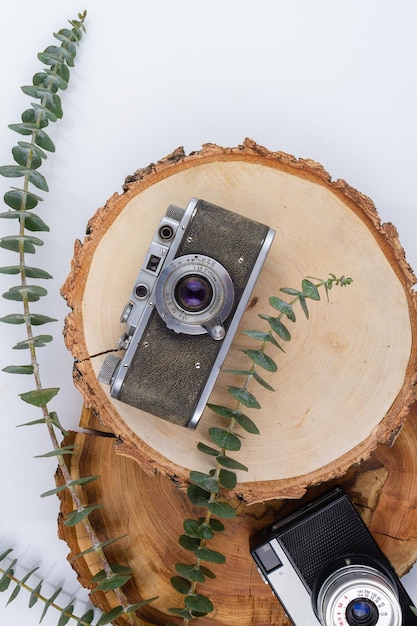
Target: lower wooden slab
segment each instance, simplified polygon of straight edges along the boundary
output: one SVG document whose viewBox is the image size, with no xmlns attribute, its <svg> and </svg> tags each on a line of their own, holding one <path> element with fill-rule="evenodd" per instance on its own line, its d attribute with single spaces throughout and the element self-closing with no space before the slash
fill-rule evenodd
<svg viewBox="0 0 417 626">
<path fill-rule="evenodd" d="M 163 625 L 167 620 L 176 621 L 166 612 L 169 606 L 181 606 L 181 596 L 174 591 L 170 584 L 176 562 L 187 560 L 190 555 L 177 544 L 184 518 L 201 515 L 201 510 L 191 506 L 182 489 L 178 488 L 174 475 L 170 479 L 163 475 L 148 476 L 133 459 L 118 454 L 118 440 L 110 435 L 71 433 L 64 444 L 77 444 L 76 453 L 69 460 L 72 476 L 101 475 L 100 479 L 79 489 L 86 504 L 102 503 L 102 509 L 91 514 L 90 518 L 101 540 L 105 541 L 113 537 L 124 537 L 106 549 L 110 561 L 127 565 L 134 571 L 134 578 L 123 588 L 132 603 L 157 595 L 159 599 L 142 610 L 143 624 Z M 379 445 L 369 459 L 353 467 L 338 481 L 348 492 L 381 548 L 391 561 L 400 576 L 407 572 L 417 559 L 417 405 L 413 405 L 406 423 L 392 446 Z M 249 554 L 248 544 L 250 535 L 280 516 L 299 506 L 300 500 L 277 500 L 247 505 L 235 494 L 231 501 L 237 512 L 237 518 L 226 522 L 226 531 L 218 534 L 210 546 L 226 555 L 226 565 L 212 566 L 218 578 L 200 587 L 202 592 L 209 596 L 215 604 L 215 610 L 209 618 L 198 619 L 199 626 L 286 626 L 290 624 L 277 600 L 272 595 L 269 587 L 263 583 Z M 73 507 L 63 491 L 59 521 L 59 536 L 69 544 L 70 558 L 90 547 L 80 525 L 70 529 L 63 524 L 64 515 Z M 92 588 L 91 577 L 99 570 L 94 552 L 71 562 L 83 587 Z M 117 604 L 111 593 L 105 595 L 92 591 L 91 597 L 94 604 L 106 610 Z M 303 501 L 311 498 L 333 486 L 334 481 L 309 489 Z M 84 412 L 83 421 L 92 427 L 94 420 L 90 412 Z"/>
</svg>

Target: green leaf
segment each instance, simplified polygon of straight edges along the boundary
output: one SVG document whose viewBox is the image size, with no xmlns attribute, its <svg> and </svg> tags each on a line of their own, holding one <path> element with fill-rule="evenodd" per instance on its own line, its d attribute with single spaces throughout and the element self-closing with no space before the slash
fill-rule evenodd
<svg viewBox="0 0 417 626">
<path fill-rule="evenodd" d="M 191 503 L 197 506 L 206 506 L 209 498 L 210 497 L 210 493 L 202 489 L 196 485 L 189 485 L 187 489 L 187 496 Z"/>
<path fill-rule="evenodd" d="M 19 584 L 17 584 L 10 597 L 8 600 L 7 604 L 11 603 L 17 596 L 20 591 L 21 588 L 32 575 L 35 572 L 40 568 L 36 567 L 31 570 L 20 580 Z"/>
<path fill-rule="evenodd" d="M 72 612 L 73 614 L 74 606 L 73 602 L 72 600 L 70 604 L 69 604 L 63 609 L 59 620 L 57 626 L 64 626 L 68 623 L 71 618 Z"/>
<path fill-rule="evenodd" d="M 35 169 L 39 168 L 42 164 L 42 159 L 40 155 L 36 153 L 31 144 L 26 144 L 26 142 L 24 146 L 18 144 L 12 148 L 12 154 L 15 160 L 18 164 L 31 169 Z"/>
<path fill-rule="evenodd" d="M 34 326 L 57 321 L 57 320 L 44 315 L 36 314 L 30 314 L 28 317 L 23 314 L 9 314 L 0 318 L 0 322 L 1 321 L 5 323 L 16 324 L 21 324 L 25 323 L 26 319 Z"/>
<path fill-rule="evenodd" d="M 235 509 L 229 504 L 225 502 L 221 501 L 213 501 L 207 503 L 207 507 L 211 513 L 217 516 L 217 517 L 229 519 L 234 518 L 236 515 Z"/>
<path fill-rule="evenodd" d="M 111 564 L 110 567 L 113 574 L 129 575 L 132 574 L 132 570 L 125 566 L 115 563 L 117 564 Z M 97 583 L 106 580 L 107 574 L 105 570 L 101 570 L 91 578 L 91 582 Z"/>
<path fill-rule="evenodd" d="M 275 296 L 269 297 L 269 302 L 272 307 L 278 310 L 285 315 L 290 321 L 294 322 L 296 321 L 296 317 L 294 313 L 292 305 L 283 300 Z"/>
<path fill-rule="evenodd" d="M 213 531 L 217 532 L 221 532 L 225 530 L 225 527 L 221 521 L 213 518 L 211 518 L 209 522 L 209 526 L 211 527 Z M 199 518 L 202 520 L 205 518 Z"/>
<path fill-rule="evenodd" d="M 7 177 L 16 178 L 24 176 L 28 169 L 24 166 L 18 165 L 13 165 L 15 164 L 12 165 L 0 166 L 0 175 Z"/>
<path fill-rule="evenodd" d="M 212 439 L 220 448 L 233 451 L 238 451 L 241 447 L 241 443 L 239 438 L 235 434 L 223 429 L 213 427 L 209 429 L 209 434 Z"/>
<path fill-rule="evenodd" d="M 99 591 L 106 592 L 123 587 L 131 578 L 131 575 L 114 575 L 104 580 L 97 585 L 96 589 Z"/>
<path fill-rule="evenodd" d="M 34 122 L 30 121 L 24 121 L 23 123 L 11 124 L 8 125 L 8 128 L 22 135 L 31 135 L 36 132 L 38 130 Z"/>
<path fill-rule="evenodd" d="M 254 422 L 247 416 L 239 411 L 237 410 L 234 418 L 241 428 L 242 428 L 247 432 L 251 434 L 259 434 L 259 430 Z"/>
<path fill-rule="evenodd" d="M 320 300 L 320 296 L 319 292 L 317 288 L 311 281 L 307 279 L 303 279 L 302 282 L 302 290 L 305 297 L 318 301 Z"/>
<path fill-rule="evenodd" d="M 205 548 L 198 548 L 195 553 L 198 558 L 205 561 L 214 563 L 223 564 L 225 563 L 225 556 L 219 552 Z"/>
<path fill-rule="evenodd" d="M 247 408 L 260 409 L 261 407 L 259 403 L 253 395 L 246 389 L 238 387 L 230 386 L 228 388 L 228 393 L 234 397 L 237 401 L 247 407 Z"/>
<path fill-rule="evenodd" d="M 185 597 L 184 602 L 187 608 L 192 611 L 196 611 L 206 614 L 211 612 L 214 610 L 214 606 L 210 600 L 210 599 L 200 594 L 194 594 Z"/>
<path fill-rule="evenodd" d="M 39 598 L 37 597 L 41 594 L 41 590 L 43 581 L 40 581 L 38 585 L 32 590 L 29 600 L 29 608 L 32 608 Z"/>
<path fill-rule="evenodd" d="M 27 109 L 22 113 L 21 117 L 22 121 L 26 124 L 31 124 L 34 130 L 41 129 L 49 125 L 49 120 L 48 116 L 36 110 L 35 109 L 34 103 L 32 103 L 32 109 Z"/>
<path fill-rule="evenodd" d="M 148 604 L 158 599 L 158 596 L 154 596 L 156 597 L 153 597 L 137 603 L 128 605 L 124 610 L 125 615 L 126 614 L 130 614 L 135 612 L 139 609 Z"/>
<path fill-rule="evenodd" d="M 219 450 L 217 450 L 201 442 L 200 441 L 197 445 L 197 449 L 205 454 L 212 456 L 216 456 L 219 454 Z"/>
<path fill-rule="evenodd" d="M 75 510 L 67 514 L 64 523 L 65 525 L 70 527 L 74 526 L 81 521 L 87 517 L 95 510 L 100 509 L 102 505 L 98 504 L 82 508 L 81 510 Z"/>
<path fill-rule="evenodd" d="M 225 406 L 208 403 L 207 406 L 214 412 L 222 417 L 230 419 L 234 419 L 236 413 L 235 409 L 231 409 L 230 407 L 225 407 Z"/>
<path fill-rule="evenodd" d="M 6 558 L 6 557 L 14 551 L 12 550 L 14 549 L 10 548 L 4 551 L 4 552 L 0 554 L 0 562 Z"/>
<path fill-rule="evenodd" d="M 197 471 L 190 471 L 190 480 L 195 484 L 204 490 L 213 493 L 218 493 L 219 487 L 217 480 L 210 476 L 204 473 Z"/>
<path fill-rule="evenodd" d="M 13 188 L 4 194 L 4 200 L 7 205 L 12 208 L 16 210 L 20 210 L 25 209 L 29 210 L 35 208 L 39 202 L 43 200 L 41 197 L 33 193 L 23 189 Z"/>
<path fill-rule="evenodd" d="M 80 626 L 84 624 L 85 623 L 91 624 L 91 623 L 94 618 L 94 610 L 91 609 L 84 613 L 81 617 L 77 622 L 76 626 Z"/>
<path fill-rule="evenodd" d="M 14 569 L 13 569 L 17 562 L 17 559 L 14 559 L 10 565 L 8 567 L 3 573 L 0 579 L 0 592 L 3 591 L 7 590 L 11 582 L 11 578 L 14 574 Z"/>
<path fill-rule="evenodd" d="M 35 170 L 27 170 L 27 176 L 30 182 L 38 188 L 42 190 L 43 191 L 48 192 L 49 190 L 48 185 L 44 176 L 39 171 Z"/>
<path fill-rule="evenodd" d="M 104 626 L 108 624 L 110 624 L 117 619 L 123 614 L 124 610 L 122 606 L 116 606 L 111 610 L 100 617 L 99 621 L 97 622 L 96 626 Z"/>
<path fill-rule="evenodd" d="M 182 577 L 178 576 L 175 576 L 171 577 L 171 584 L 177 592 L 182 593 L 180 594 L 186 595 L 188 594 L 192 586 L 190 581 Z M 204 581 L 204 577 L 203 575 L 203 579 Z"/>
<path fill-rule="evenodd" d="M 301 307 L 307 319 L 309 319 L 309 314 L 308 307 L 305 296 L 304 295 L 300 295 L 299 300 Z"/>
<path fill-rule="evenodd" d="M 175 568 L 178 573 L 187 580 L 195 582 L 204 582 L 205 576 L 201 569 L 195 565 L 186 564 L 182 563 L 176 563 Z"/>
<path fill-rule="evenodd" d="M 7 366 L 1 370 L 7 373 L 16 374 L 33 374 L 34 369 L 32 365 L 15 365 L 11 366 Z"/>
<path fill-rule="evenodd" d="M 182 534 L 179 538 L 179 543 L 184 549 L 189 550 L 193 552 L 200 546 L 200 541 L 199 539 L 195 537 L 191 537 L 188 535 Z"/>
<path fill-rule="evenodd" d="M 275 389 L 267 382 L 255 371 L 253 374 L 253 376 L 256 381 L 257 382 L 265 388 L 270 391 L 275 391 Z"/>
<path fill-rule="evenodd" d="M 24 274 L 29 278 L 34 278 L 49 279 L 53 277 L 46 271 L 28 266 L 22 265 L 23 266 L 17 265 L 9 266 L 0 267 L 0 273 L 12 275 L 16 275 L 19 274 L 22 268 Z"/>
<path fill-rule="evenodd" d="M 251 330 L 246 330 L 248 331 L 243 331 L 244 334 L 248 336 L 261 341 L 266 342 L 272 343 L 274 346 L 279 347 L 278 343 L 277 342 L 271 333 L 268 333 L 259 331 Z"/>
<path fill-rule="evenodd" d="M 221 469 L 219 473 L 219 477 L 218 479 L 220 486 L 226 489 L 234 489 L 237 483 L 237 478 L 235 473 L 225 469 Z"/>
<path fill-rule="evenodd" d="M 211 540 L 214 535 L 213 531 L 209 525 L 204 523 L 204 520 L 200 521 L 192 519 L 187 519 L 183 522 L 183 526 L 186 533 L 191 536 L 206 540 Z"/>
<path fill-rule="evenodd" d="M 65 446 L 57 448 L 54 449 L 48 452 L 41 455 L 37 455 L 33 458 L 48 458 L 56 456 L 64 455 L 73 454 L 77 446 L 72 445 L 70 446 Z M 24 426 L 33 424 L 38 422 L 31 422 L 33 423 L 19 425 Z M 42 422 L 46 421 L 47 420 L 43 419 Z"/>
<path fill-rule="evenodd" d="M 50 138 L 45 131 L 39 130 L 36 133 L 35 139 L 35 143 L 45 150 L 49 151 L 50 152 L 55 152 L 55 146 L 53 142 Z"/>
<path fill-rule="evenodd" d="M 40 325 L 46 324 L 46 323 L 58 321 L 57 319 L 49 317 L 49 316 L 38 314 L 30 314 L 29 319 L 30 317 L 30 323 L 35 326 Z"/>
<path fill-rule="evenodd" d="M 39 407 L 45 406 L 58 392 L 60 388 L 46 388 L 44 389 L 37 389 L 27 392 L 20 394 L 19 395 L 21 399 L 29 404 Z"/>
<path fill-rule="evenodd" d="M 285 288 L 281 288 L 280 291 L 289 295 L 300 297 L 301 294 L 303 293 L 298 290 L 293 288 L 289 288 L 283 287 Z"/>
<path fill-rule="evenodd" d="M 175 608 L 168 608 L 168 611 L 185 619 L 193 619 L 193 616 L 191 612 L 185 609 Z"/>
<path fill-rule="evenodd" d="M 24 223 L 25 228 L 31 231 L 41 231 L 48 232 L 49 228 L 43 220 L 37 215 L 31 212 L 27 211 L 16 211 L 18 212 L 10 211 L 0 213 L 0 218 L 5 219 L 18 219 L 20 223 Z"/>
<path fill-rule="evenodd" d="M 246 349 L 241 351 L 246 354 L 255 364 L 270 372 L 276 372 L 278 368 L 275 362 L 272 358 L 265 354 L 263 350 L 258 350 Z"/>
<path fill-rule="evenodd" d="M 226 455 L 220 455 L 217 457 L 217 461 L 220 465 L 229 469 L 239 470 L 244 471 L 248 471 L 248 468 L 244 465 L 236 460 Z"/>
<path fill-rule="evenodd" d="M 49 599 L 45 602 L 43 611 L 40 619 L 39 622 L 40 623 L 42 622 L 49 608 L 54 602 L 57 597 L 60 593 L 61 593 L 62 589 L 61 587 L 55 590 L 55 591 Z"/>
<path fill-rule="evenodd" d="M 43 347 L 54 339 L 51 335 L 37 335 L 39 336 L 34 336 L 31 340 L 27 339 L 19 342 L 13 346 L 13 349 L 19 350 L 24 349 L 29 349 L 32 344 L 36 348 Z"/>
<path fill-rule="evenodd" d="M 37 237 L 25 235 L 11 235 L 0 238 L 0 247 L 9 250 L 16 252 L 20 252 L 20 246 L 22 244 L 24 253 L 30 253 L 32 254 L 36 252 L 35 246 L 43 246 L 43 241 Z"/>
<path fill-rule="evenodd" d="M 34 302 L 39 300 L 43 296 L 47 295 L 47 289 L 33 285 L 19 285 L 17 286 L 11 287 L 8 291 L 2 294 L 4 298 L 13 301 L 17 301 L 24 302 L 22 301 Z"/>
<path fill-rule="evenodd" d="M 122 536 L 114 538 L 104 542 L 99 543 L 97 546 L 93 546 L 71 557 L 70 560 L 71 562 L 76 560 L 79 558 L 96 551 L 96 550 L 101 549 L 102 549 L 115 542 L 128 536 L 126 535 L 122 535 Z"/>
<path fill-rule="evenodd" d="M 285 341 L 291 341 L 291 335 L 287 328 L 281 321 L 278 317 L 273 317 L 266 315 L 260 314 L 260 317 L 268 321 L 273 331 L 281 338 Z"/>
<path fill-rule="evenodd" d="M 40 497 L 47 497 L 51 495 L 55 495 L 68 487 L 72 487 L 78 485 L 83 485 L 87 484 L 96 480 L 100 476 L 90 476 L 88 477 L 80 478 L 71 481 L 67 484 L 57 487 L 49 491 L 42 493 Z"/>
</svg>

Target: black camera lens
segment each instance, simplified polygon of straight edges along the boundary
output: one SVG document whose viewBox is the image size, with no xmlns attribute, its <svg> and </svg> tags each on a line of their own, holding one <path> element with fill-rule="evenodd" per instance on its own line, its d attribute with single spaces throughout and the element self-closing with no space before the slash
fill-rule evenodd
<svg viewBox="0 0 417 626">
<path fill-rule="evenodd" d="M 177 283 L 175 289 L 175 298 L 180 307 L 189 312 L 200 312 L 207 308 L 211 301 L 213 296 L 213 290 L 209 281 L 203 276 L 196 274 L 192 274 L 182 277 Z"/>
<path fill-rule="evenodd" d="M 167 240 L 171 239 L 174 233 L 172 226 L 166 224 L 162 226 L 161 226 L 159 230 L 159 234 L 160 236 L 163 240 Z"/>
<path fill-rule="evenodd" d="M 375 626 L 379 619 L 379 611 L 373 602 L 365 598 L 357 598 L 349 603 L 346 609 L 346 617 L 347 621 L 350 626 Z"/>
</svg>

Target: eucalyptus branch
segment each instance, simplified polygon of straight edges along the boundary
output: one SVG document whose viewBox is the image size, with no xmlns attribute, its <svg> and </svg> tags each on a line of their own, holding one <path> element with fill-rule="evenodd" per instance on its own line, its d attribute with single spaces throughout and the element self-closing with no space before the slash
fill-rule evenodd
<svg viewBox="0 0 417 626">
<path fill-rule="evenodd" d="M 0 214 L 1 219 L 17 219 L 19 224 L 18 234 L 0 237 L 0 247 L 18 254 L 18 264 L 0 267 L 0 273 L 19 276 L 19 284 L 10 288 L 3 296 L 7 300 L 21 302 L 23 312 L 8 314 L 0 319 L 4 323 L 25 325 L 26 338 L 13 347 L 17 350 L 29 350 L 29 364 L 7 366 L 2 370 L 14 374 L 34 375 L 35 388 L 20 395 L 21 399 L 30 405 L 40 408 L 43 417 L 22 425 L 45 424 L 52 444 L 52 449 L 41 457 L 56 457 L 65 484 L 41 495 L 48 496 L 65 489 L 69 490 L 74 508 L 66 517 L 64 523 L 71 527 L 81 522 L 100 563 L 100 571 L 91 581 L 96 584 L 94 591 L 113 592 L 120 604 L 99 619 L 97 626 L 107 624 L 124 614 L 132 626 L 139 623 L 134 613 L 143 603 L 130 605 L 121 587 L 132 577 L 132 572 L 122 565 L 110 565 L 103 550 L 112 541 L 100 542 L 89 519 L 91 513 L 100 508 L 100 504 L 85 506 L 78 493 L 78 487 L 97 479 L 96 475 L 73 480 L 65 460 L 66 455 L 74 454 L 74 446 L 60 446 L 57 433 L 67 434 L 55 412 L 49 410 L 48 405 L 60 390 L 54 387 L 44 388 L 41 380 L 37 349 L 45 346 L 53 340 L 50 334 L 36 334 L 34 328 L 55 321 L 52 317 L 31 312 L 31 303 L 38 301 L 48 293 L 43 286 L 31 283 L 29 279 L 46 280 L 53 277 L 45 270 L 26 264 L 26 254 L 35 254 L 36 248 L 43 245 L 43 240 L 27 232 L 48 232 L 50 227 L 32 210 L 43 200 L 32 188 L 48 193 L 47 181 L 39 169 L 49 152 L 55 152 L 54 143 L 44 129 L 51 123 L 63 117 L 61 102 L 58 92 L 67 88 L 76 54 L 76 49 L 85 31 L 86 11 L 78 15 L 78 19 L 69 21 L 71 29 L 65 28 L 53 34 L 61 45 L 48 46 L 37 58 L 47 67 L 33 76 L 32 84 L 22 87 L 23 92 L 37 101 L 24 111 L 19 122 L 8 127 L 28 140 L 18 142 L 12 149 L 14 164 L 0 167 L 0 175 L 10 178 L 23 178 L 23 184 L 19 187 L 13 187 L 4 194 L 4 201 L 9 210 Z M 42 599 L 46 602 L 45 610 L 51 605 L 61 611 L 60 626 L 68 621 L 72 608 L 61 609 L 52 601 L 56 598 L 45 600 L 36 590 L 31 598 Z M 14 579 L 10 569 L 2 572 L 3 585 L 7 586 L 12 579 L 17 583 L 14 594 L 25 586 L 25 581 Z M 84 617 L 80 624 L 91 623 Z"/>
<path fill-rule="evenodd" d="M 195 471 L 190 472 L 191 483 L 187 491 L 188 498 L 192 504 L 206 509 L 205 516 L 184 521 L 184 534 L 180 536 L 179 542 L 182 547 L 194 553 L 195 559 L 193 563 L 177 563 L 175 567 L 177 575 L 171 578 L 171 585 L 184 596 L 184 606 L 169 608 L 170 612 L 183 618 L 183 626 L 188 626 L 191 620 L 206 615 L 214 609 L 214 605 L 209 598 L 198 592 L 198 586 L 216 575 L 201 563 L 205 561 L 221 564 L 225 562 L 225 556 L 218 552 L 207 548 L 207 542 L 213 539 L 216 532 L 224 530 L 224 525 L 217 518 L 234 518 L 235 510 L 224 498 L 224 492 L 235 488 L 238 479 L 234 470 L 247 471 L 247 467 L 229 455 L 230 452 L 238 452 L 241 447 L 241 435 L 235 432 L 237 426 L 251 434 L 259 434 L 259 430 L 254 422 L 242 411 L 248 409 L 261 409 L 257 399 L 248 389 L 253 380 L 270 391 L 274 391 L 273 387 L 258 374 L 258 367 L 274 374 L 278 369 L 277 363 L 266 353 L 266 348 L 271 345 L 283 351 L 284 350 L 275 337 L 285 342 L 291 341 L 291 334 L 286 325 L 287 321 L 296 322 L 294 304 L 299 303 L 304 314 L 309 319 L 308 299 L 317 301 L 321 299 L 319 289 L 324 288 L 328 299 L 329 291 L 335 286 L 345 286 L 351 283 L 352 279 L 331 274 L 325 279 L 304 278 L 300 290 L 291 288 L 282 288 L 280 292 L 294 297 L 289 302 L 273 295 L 269 300 L 271 307 L 278 311 L 277 315 L 259 314 L 260 318 L 267 321 L 269 325 L 269 331 L 250 330 L 243 333 L 261 343 L 259 349 L 245 349 L 241 351 L 252 361 L 246 370 L 224 370 L 226 372 L 245 377 L 241 387 L 229 386 L 227 390 L 236 402 L 233 408 L 211 404 L 206 405 L 215 413 L 228 421 L 227 428 L 209 428 L 209 435 L 216 448 L 200 442 L 197 446 L 198 450 L 215 459 L 215 467 L 207 474 Z M 170 622 L 165 626 L 173 626 Z"/>
</svg>

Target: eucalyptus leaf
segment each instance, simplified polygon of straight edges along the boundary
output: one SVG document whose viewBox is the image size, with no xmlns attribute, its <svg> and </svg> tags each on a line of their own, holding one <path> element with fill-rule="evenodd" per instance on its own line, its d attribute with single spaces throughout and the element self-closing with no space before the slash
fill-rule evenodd
<svg viewBox="0 0 417 626">
<path fill-rule="evenodd" d="M 187 580 L 195 582 L 204 582 L 205 576 L 200 567 L 193 565 L 181 563 L 176 563 L 175 568 L 178 573 Z"/>
<path fill-rule="evenodd" d="M 182 534 L 179 538 L 179 544 L 185 549 L 190 551 L 195 552 L 195 550 L 199 548 L 200 544 L 200 539 L 199 539 L 195 537 L 191 537 L 188 535 Z"/>
<path fill-rule="evenodd" d="M 16 162 L 20 165 L 27 167 L 31 169 L 35 169 L 39 168 L 42 164 L 42 159 L 31 147 L 30 149 L 22 146 L 17 145 L 12 148 L 12 154 Z"/>
<path fill-rule="evenodd" d="M 53 142 L 44 130 L 37 130 L 36 134 L 35 135 L 35 143 L 45 150 L 49 151 L 50 152 L 55 152 L 55 146 Z"/>
<path fill-rule="evenodd" d="M 217 516 L 217 517 L 229 519 L 234 518 L 236 515 L 235 509 L 231 505 L 226 502 L 220 501 L 212 501 L 207 503 L 207 507 L 211 513 Z"/>
<path fill-rule="evenodd" d="M 302 290 L 305 297 L 318 301 L 320 300 L 320 295 L 318 290 L 316 286 L 309 280 L 305 278 L 305 279 L 302 280 Z"/>
<path fill-rule="evenodd" d="M 74 601 L 72 600 L 64 609 L 63 607 L 57 626 L 64 626 L 68 623 L 72 616 L 74 609 Z"/>
<path fill-rule="evenodd" d="M 206 614 L 212 612 L 214 608 L 214 606 L 210 600 L 210 599 L 200 594 L 195 594 L 186 596 L 184 601 L 185 605 L 188 609 L 192 611 L 196 611 Z"/>
<path fill-rule="evenodd" d="M 131 575 L 114 575 L 104 580 L 97 585 L 96 589 L 99 591 L 106 592 L 114 590 L 122 587 L 131 579 Z"/>
<path fill-rule="evenodd" d="M 290 321 L 294 322 L 296 321 L 296 317 L 291 304 L 275 296 L 269 297 L 269 302 L 272 307 L 278 310 L 285 315 Z"/>
<path fill-rule="evenodd" d="M 48 126 L 49 122 L 49 118 L 46 114 L 41 111 L 36 110 L 32 102 L 32 109 L 27 109 L 23 112 L 21 117 L 22 121 L 26 124 L 32 124 L 33 130 L 42 129 Z"/>
<path fill-rule="evenodd" d="M 210 456 L 216 456 L 219 454 L 219 450 L 217 450 L 201 442 L 200 441 L 197 445 L 197 449 L 203 453 L 206 454 Z"/>
<path fill-rule="evenodd" d="M 10 365 L 2 369 L 4 372 L 12 374 L 23 374 L 21 375 L 33 374 L 34 370 L 34 369 L 33 365 Z"/>
<path fill-rule="evenodd" d="M 231 408 L 220 405 L 219 405 L 208 403 L 207 406 L 214 412 L 222 417 L 230 419 L 234 418 L 236 413 L 235 409 L 231 409 Z"/>
<path fill-rule="evenodd" d="M 4 212 L 0 213 L 0 218 L 5 219 L 18 219 L 22 224 L 23 222 L 25 228 L 31 231 L 41 231 L 48 232 L 49 228 L 45 222 L 37 215 L 32 212 L 22 210 L 17 212 L 11 211 Z"/>
<path fill-rule="evenodd" d="M 94 618 L 94 612 L 91 608 L 85 613 L 83 614 L 77 622 L 76 626 L 81 626 L 85 624 L 85 623 L 90 624 Z"/>
<path fill-rule="evenodd" d="M 50 335 L 39 335 L 34 337 L 31 339 L 27 339 L 19 342 L 13 346 L 13 349 L 18 350 L 25 349 L 29 349 L 32 345 L 36 348 L 43 347 L 48 343 L 50 343 L 54 338 Z"/>
<path fill-rule="evenodd" d="M 57 448 L 55 448 L 52 450 L 44 454 L 35 456 L 34 458 L 46 458 L 63 455 L 69 454 L 73 454 L 76 447 L 76 446 L 72 445 L 70 446 L 65 446 Z M 23 424 L 19 426 L 31 425 L 29 424 Z M 47 420 L 43 419 L 42 422 L 46 421 Z M 35 423 L 37 422 L 32 422 Z"/>
<path fill-rule="evenodd" d="M 59 587 L 61 588 L 56 589 L 52 595 L 44 604 L 44 608 L 40 619 L 39 622 L 40 623 L 42 622 L 47 612 L 50 607 L 61 592 L 63 588 Z"/>
<path fill-rule="evenodd" d="M 236 411 L 234 417 L 235 420 L 239 425 L 242 428 L 247 432 L 251 434 L 259 434 L 259 430 L 255 423 L 246 415 L 240 412 L 241 411 Z M 254 372 L 254 376 L 257 376 L 256 372 Z"/>
<path fill-rule="evenodd" d="M 21 399 L 29 404 L 39 407 L 45 406 L 58 392 L 60 388 L 40 388 L 42 389 L 37 389 L 27 392 L 20 394 L 19 395 Z"/>
<path fill-rule="evenodd" d="M 288 343 L 291 339 L 291 335 L 289 331 L 285 325 L 281 321 L 278 317 L 272 317 L 268 316 L 267 319 L 273 331 L 282 339 Z"/>
<path fill-rule="evenodd" d="M 108 624 L 110 624 L 117 619 L 123 614 L 124 610 L 122 606 L 116 606 L 108 612 L 102 615 L 96 624 L 96 626 L 104 626 Z"/>
<path fill-rule="evenodd" d="M 40 593 L 41 595 L 42 585 L 43 581 L 40 581 L 36 587 L 32 590 L 29 601 L 29 608 L 32 608 L 39 598 Z"/>
<path fill-rule="evenodd" d="M 248 471 L 248 468 L 244 465 L 238 461 L 226 455 L 220 455 L 217 457 L 217 461 L 220 465 L 229 469 L 232 469 L 244 471 Z"/>
<path fill-rule="evenodd" d="M 103 506 L 100 504 L 96 504 L 98 505 L 93 505 L 77 510 L 72 511 L 66 515 L 64 522 L 65 525 L 70 527 L 74 526 L 81 521 L 90 515 L 94 511 L 99 509 Z"/>
<path fill-rule="evenodd" d="M 187 489 L 187 496 L 191 503 L 197 506 L 206 506 L 210 496 L 210 493 L 202 489 L 196 485 L 189 485 Z"/>
<path fill-rule="evenodd" d="M 45 288 L 33 285 L 19 285 L 10 288 L 9 291 L 2 294 L 5 299 L 14 301 L 29 302 L 34 302 L 39 300 L 39 299 L 47 294 L 47 290 Z"/>
<path fill-rule="evenodd" d="M 270 372 L 276 372 L 278 368 L 274 360 L 266 354 L 265 354 L 263 350 L 257 350 L 245 349 L 241 351 L 246 354 L 255 364 Z"/>
<path fill-rule="evenodd" d="M 266 381 L 255 371 L 253 374 L 254 379 L 262 386 L 268 390 L 272 392 L 276 390 Z"/>
<path fill-rule="evenodd" d="M 235 473 L 225 469 L 221 469 L 219 473 L 218 481 L 221 487 L 228 489 L 234 489 L 237 483 L 237 478 Z"/>
<path fill-rule="evenodd" d="M 172 577 L 171 578 L 171 583 L 175 590 L 180 593 L 184 595 L 188 594 L 192 586 L 190 581 L 185 578 L 178 576 L 174 576 Z M 204 575 L 203 577 L 203 582 L 204 580 Z"/>
<path fill-rule="evenodd" d="M 114 538 L 104 542 L 102 542 L 95 546 L 93 546 L 79 553 L 78 553 L 70 558 L 70 561 L 74 561 L 81 557 L 83 557 L 86 555 L 96 551 L 97 550 L 101 550 L 111 544 L 118 541 L 128 536 L 126 535 L 122 535 L 122 536 Z"/>
<path fill-rule="evenodd" d="M 241 447 L 241 443 L 239 438 L 233 433 L 223 429 L 213 427 L 209 429 L 209 434 L 212 440 L 222 449 L 233 451 L 238 451 Z"/>
<path fill-rule="evenodd" d="M 248 331 L 243 331 L 244 334 L 252 338 L 265 342 L 272 343 L 275 347 L 279 347 L 279 346 L 276 340 L 271 333 L 253 330 L 246 330 Z"/>
<path fill-rule="evenodd" d="M 252 394 L 246 389 L 232 386 L 228 386 L 228 393 L 234 397 L 237 401 L 247 407 L 247 408 L 260 409 L 261 407 L 259 403 L 256 399 L 253 394 Z"/>
<path fill-rule="evenodd" d="M 219 487 L 217 480 L 210 476 L 204 473 L 197 471 L 190 471 L 190 479 L 193 483 L 202 488 L 202 489 L 211 493 L 218 493 Z"/>
<path fill-rule="evenodd" d="M 196 556 L 201 560 L 214 563 L 224 564 L 226 560 L 224 555 L 217 551 L 212 550 L 205 548 L 198 548 L 196 551 Z"/>
<path fill-rule="evenodd" d="M 20 210 L 24 209 L 29 210 L 35 208 L 39 202 L 43 200 L 41 197 L 35 194 L 24 189 L 14 188 L 6 192 L 4 196 L 4 200 L 7 205 L 16 210 Z"/>
</svg>

